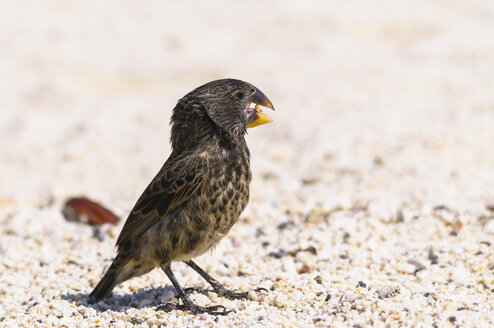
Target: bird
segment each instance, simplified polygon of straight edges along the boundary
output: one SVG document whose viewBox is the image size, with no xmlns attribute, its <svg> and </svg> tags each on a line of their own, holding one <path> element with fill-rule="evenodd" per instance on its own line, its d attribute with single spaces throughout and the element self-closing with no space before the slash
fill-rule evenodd
<svg viewBox="0 0 494 328">
<path fill-rule="evenodd" d="M 243 211 L 249 201 L 249 186 L 252 175 L 250 167 L 250 153 L 245 138 L 247 129 L 274 121 L 263 112 L 261 106 L 274 110 L 272 103 L 265 94 L 252 84 L 236 79 L 227 78 L 209 82 L 194 89 L 179 100 L 173 110 L 170 121 L 171 127 L 171 153 L 165 163 L 140 196 L 130 213 L 116 241 L 117 254 L 104 276 L 89 295 L 89 300 L 93 303 L 110 295 L 115 286 L 131 278 L 143 275 L 157 267 L 161 268 L 172 283 L 183 305 L 168 303 L 157 308 L 165 311 L 178 310 L 219 315 L 231 313 L 222 305 L 203 307 L 194 303 L 180 284 L 171 269 L 172 262 L 184 262 L 206 280 L 218 295 L 232 299 L 247 298 L 247 292 L 242 293 L 228 289 L 202 269 L 192 259 L 210 250 L 228 233 Z"/>
</svg>

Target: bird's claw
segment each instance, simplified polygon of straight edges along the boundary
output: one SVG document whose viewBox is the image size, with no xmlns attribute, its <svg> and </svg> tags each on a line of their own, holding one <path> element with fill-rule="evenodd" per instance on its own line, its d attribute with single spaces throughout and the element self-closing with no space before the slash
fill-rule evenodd
<svg viewBox="0 0 494 328">
<path fill-rule="evenodd" d="M 230 290 L 225 287 L 222 286 L 222 288 L 216 288 L 216 290 L 214 290 L 196 287 L 190 287 L 185 289 L 184 291 L 187 295 L 194 292 L 200 293 L 206 295 L 211 292 L 214 292 L 220 296 L 233 300 L 248 299 L 248 296 L 249 292 L 239 292 Z M 253 290 L 254 291 L 259 293 L 264 292 L 269 293 L 269 292 L 266 288 L 260 287 Z"/>
<path fill-rule="evenodd" d="M 238 292 L 230 290 L 226 288 L 217 291 L 218 295 L 231 299 L 235 300 L 238 299 L 248 299 L 249 292 Z M 260 287 L 253 290 L 256 292 L 263 292 L 269 293 L 269 292 L 266 288 Z"/>
<path fill-rule="evenodd" d="M 218 305 L 206 307 L 199 306 L 195 304 L 185 304 L 181 305 L 177 304 L 167 303 L 167 304 L 157 307 L 157 310 L 161 310 L 165 312 L 169 312 L 174 310 L 189 311 L 194 314 L 198 314 L 205 313 L 212 315 L 226 315 L 234 311 L 232 310 L 228 310 L 222 305 Z M 218 310 L 222 309 L 222 311 Z"/>
<path fill-rule="evenodd" d="M 239 299 L 247 299 L 248 297 L 248 292 L 238 292 L 229 290 L 225 288 L 225 290 L 222 290 L 218 292 L 218 295 L 234 300 Z"/>
<path fill-rule="evenodd" d="M 184 289 L 185 294 L 189 295 L 190 294 L 194 292 L 195 292 L 206 295 L 208 293 L 212 291 L 213 290 L 197 287 L 189 287 Z"/>
<path fill-rule="evenodd" d="M 167 303 L 163 305 L 157 307 L 156 310 L 161 310 L 165 312 L 169 312 L 173 310 L 177 310 L 179 305 L 174 304 L 170 303 Z"/>
</svg>

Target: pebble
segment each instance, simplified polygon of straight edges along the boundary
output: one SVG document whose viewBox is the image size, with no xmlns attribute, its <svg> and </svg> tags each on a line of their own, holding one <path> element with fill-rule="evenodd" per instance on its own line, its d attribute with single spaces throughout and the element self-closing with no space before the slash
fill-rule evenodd
<svg viewBox="0 0 494 328">
<path fill-rule="evenodd" d="M 451 281 L 453 281 L 459 284 L 464 285 L 468 284 L 470 282 L 471 278 L 471 273 L 463 266 L 456 266 L 451 272 L 450 277 Z"/>
<path fill-rule="evenodd" d="M 389 286 L 384 286 L 378 291 L 378 295 L 379 299 L 383 299 L 393 297 L 399 294 L 400 292 L 400 288 L 399 286 L 387 285 Z"/>
<path fill-rule="evenodd" d="M 493 211 L 494 213 L 494 200 L 490 200 L 492 201 L 487 202 L 485 206 L 489 211 Z"/>
<path fill-rule="evenodd" d="M 274 305 L 278 307 L 284 307 L 286 305 L 287 301 L 287 300 L 286 296 L 282 294 L 278 294 L 275 298 L 274 301 Z"/>
<path fill-rule="evenodd" d="M 490 235 L 494 235 L 494 218 L 493 218 L 489 220 L 485 223 L 485 224 L 483 228 L 484 232 Z"/>
</svg>

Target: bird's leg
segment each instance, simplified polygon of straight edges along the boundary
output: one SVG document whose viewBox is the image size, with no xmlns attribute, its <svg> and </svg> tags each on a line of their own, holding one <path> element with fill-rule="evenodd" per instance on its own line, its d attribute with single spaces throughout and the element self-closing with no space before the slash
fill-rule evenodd
<svg viewBox="0 0 494 328">
<path fill-rule="evenodd" d="M 180 284 L 178 282 L 171 269 L 170 265 L 162 267 L 162 269 L 168 277 L 174 286 L 180 297 L 184 305 L 176 305 L 168 303 L 157 308 L 159 310 L 163 310 L 167 312 L 174 310 L 188 310 L 195 314 L 203 313 L 207 313 L 213 315 L 225 315 L 233 311 L 227 310 L 224 306 L 220 305 L 205 307 L 199 306 L 193 303 L 191 299 L 187 296 Z"/>
<path fill-rule="evenodd" d="M 184 262 L 193 269 L 200 275 L 212 286 L 214 291 L 219 295 L 231 299 L 244 299 L 248 298 L 248 292 L 238 292 L 230 290 L 225 287 L 219 282 L 202 269 L 194 262 L 191 260 Z M 263 290 L 268 291 L 263 288 L 258 288 L 257 291 Z M 199 290 L 200 293 L 203 290 Z"/>
</svg>

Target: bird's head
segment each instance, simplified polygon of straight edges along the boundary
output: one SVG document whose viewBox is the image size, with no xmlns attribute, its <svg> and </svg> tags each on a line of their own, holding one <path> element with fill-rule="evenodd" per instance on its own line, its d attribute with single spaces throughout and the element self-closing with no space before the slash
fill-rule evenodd
<svg viewBox="0 0 494 328">
<path fill-rule="evenodd" d="M 230 79 L 222 79 L 210 82 L 194 90 L 193 93 L 197 93 L 200 100 L 210 118 L 214 122 L 220 127 L 233 134 L 240 133 L 244 133 L 245 129 L 267 123 L 272 122 L 271 118 L 262 112 L 260 106 L 266 107 L 275 110 L 269 99 L 257 88 L 251 84 L 240 80 Z"/>
<path fill-rule="evenodd" d="M 172 118 L 173 127 L 172 130 L 172 142 L 174 138 L 174 134 L 183 139 L 187 137 L 191 138 L 199 134 L 209 126 L 213 126 L 217 130 L 221 131 L 226 136 L 235 140 L 242 137 L 248 128 L 271 122 L 271 118 L 262 112 L 261 106 L 275 110 L 269 99 L 257 88 L 251 84 L 240 80 L 232 79 L 220 79 L 205 84 L 195 89 L 182 98 L 175 109 Z"/>
</svg>

